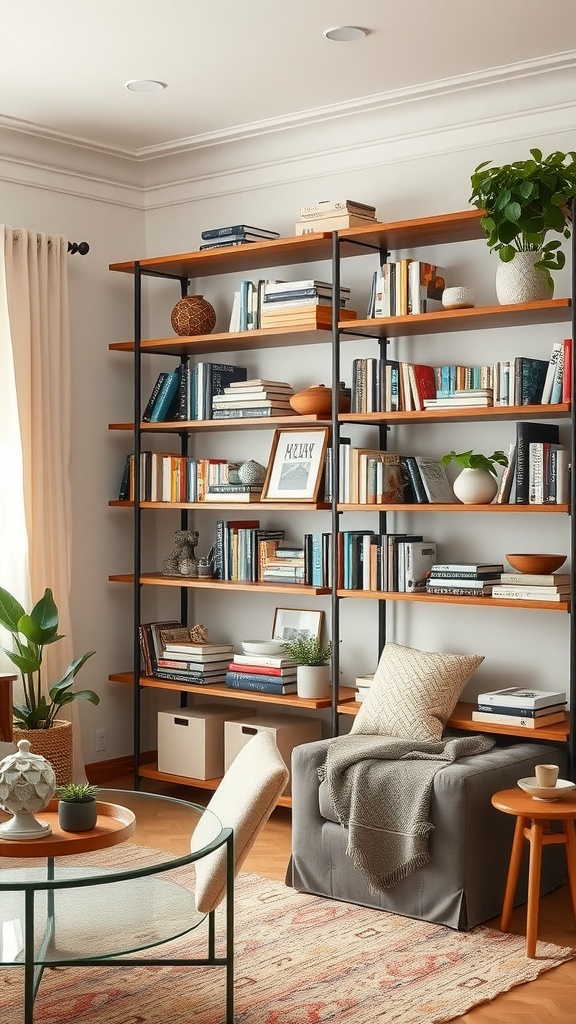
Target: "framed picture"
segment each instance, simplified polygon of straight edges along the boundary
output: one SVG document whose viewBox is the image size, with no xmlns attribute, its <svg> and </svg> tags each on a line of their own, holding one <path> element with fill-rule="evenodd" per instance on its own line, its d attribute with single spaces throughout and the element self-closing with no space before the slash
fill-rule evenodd
<svg viewBox="0 0 576 1024">
<path fill-rule="evenodd" d="M 325 462 L 329 431 L 328 427 L 301 427 L 276 429 L 261 500 L 317 502 L 321 478 L 325 468 Z"/>
<path fill-rule="evenodd" d="M 313 636 L 320 640 L 323 617 L 323 611 L 317 610 L 308 610 L 288 608 L 275 608 L 272 638 L 284 641 L 294 639 L 299 635 Z"/>
</svg>

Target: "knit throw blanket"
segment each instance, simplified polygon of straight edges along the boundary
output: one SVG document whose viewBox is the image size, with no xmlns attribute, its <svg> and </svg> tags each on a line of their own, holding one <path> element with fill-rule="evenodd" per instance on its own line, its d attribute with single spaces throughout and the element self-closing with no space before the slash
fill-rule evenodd
<svg viewBox="0 0 576 1024">
<path fill-rule="evenodd" d="M 429 808 L 434 776 L 448 764 L 460 758 L 484 753 L 493 747 L 495 741 L 484 735 L 455 737 L 436 741 L 417 741 L 370 735 L 351 734 L 334 739 L 328 749 L 326 762 L 318 771 L 320 779 L 328 785 L 334 807 L 342 825 L 348 829 L 348 853 L 355 865 L 367 875 L 372 889 L 376 891 L 388 889 L 429 861 L 428 836 L 434 825 L 428 820 Z"/>
</svg>

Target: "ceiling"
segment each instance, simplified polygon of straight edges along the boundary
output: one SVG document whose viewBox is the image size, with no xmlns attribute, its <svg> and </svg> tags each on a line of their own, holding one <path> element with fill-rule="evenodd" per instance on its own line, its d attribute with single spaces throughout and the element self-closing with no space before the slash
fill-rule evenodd
<svg viewBox="0 0 576 1024">
<path fill-rule="evenodd" d="M 573 0 L 481 0 L 434 0 L 433 5 L 415 0 L 126 0 L 0 0 L 0 23 L 3 53 L 0 65 L 0 126 L 61 139 L 82 140 L 90 145 L 128 155 L 149 156 L 185 142 L 214 141 L 240 126 L 254 126 L 254 131 L 305 119 L 312 112 L 329 111 L 363 98 L 399 92 L 404 96 L 433 83 L 541 59 L 548 55 L 576 53 L 576 20 Z M 344 23 L 369 29 L 367 38 L 353 43 L 328 42 L 322 31 Z M 169 88 L 153 95 L 127 92 L 125 81 L 144 78 L 164 81 Z"/>
</svg>

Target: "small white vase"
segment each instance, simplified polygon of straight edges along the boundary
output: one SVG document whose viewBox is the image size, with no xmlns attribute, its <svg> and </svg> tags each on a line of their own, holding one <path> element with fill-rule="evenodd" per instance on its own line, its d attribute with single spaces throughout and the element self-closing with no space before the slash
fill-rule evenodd
<svg viewBox="0 0 576 1024">
<path fill-rule="evenodd" d="M 321 699 L 330 696 L 330 664 L 317 666 L 307 666 L 301 665 L 297 666 L 297 696 L 306 699 Z"/>
<path fill-rule="evenodd" d="M 483 504 L 492 502 L 498 490 L 498 483 L 496 479 L 488 470 L 482 469 L 464 468 L 453 483 L 453 490 L 455 495 L 463 504 Z"/>
<path fill-rule="evenodd" d="M 540 269 L 533 267 L 542 255 L 537 251 L 517 252 L 513 260 L 508 263 L 498 260 L 498 267 L 496 273 L 496 292 L 499 303 L 504 305 L 551 299 L 553 293 L 549 289 L 546 278 Z"/>
</svg>

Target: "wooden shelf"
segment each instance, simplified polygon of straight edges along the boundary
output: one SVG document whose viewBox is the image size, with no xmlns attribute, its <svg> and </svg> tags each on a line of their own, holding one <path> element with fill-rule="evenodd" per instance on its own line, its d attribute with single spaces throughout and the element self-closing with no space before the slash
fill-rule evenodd
<svg viewBox="0 0 576 1024">
<path fill-rule="evenodd" d="M 332 254 L 332 232 L 316 232 L 310 234 L 253 243 L 247 245 L 148 258 L 138 261 L 142 275 L 184 278 L 211 276 L 241 271 L 246 272 L 261 268 L 284 266 L 330 259 Z M 389 223 L 376 222 L 365 227 L 340 231 L 337 235 L 342 239 L 341 254 L 344 258 L 365 255 L 367 247 L 383 250 L 432 245 L 480 239 L 486 237 L 480 224 L 481 211 L 468 210 L 451 214 L 406 220 Z M 134 274 L 137 260 L 109 264 L 110 271 Z"/>
<path fill-rule="evenodd" d="M 394 592 L 389 592 L 339 589 L 337 593 L 339 597 L 353 599 L 403 601 L 422 603 L 441 603 L 471 605 L 477 605 L 485 607 L 492 607 L 532 609 L 561 612 L 565 613 L 570 610 L 570 601 L 559 602 L 516 600 L 488 597 L 474 597 L 430 594 L 426 593 L 414 594 Z"/>
<path fill-rule="evenodd" d="M 329 708 L 331 704 L 331 698 L 301 698 L 294 694 L 280 695 L 265 693 L 257 691 L 239 690 L 222 684 L 200 685 L 187 684 L 179 681 L 170 681 L 157 679 L 153 677 L 141 676 L 139 680 L 139 685 L 144 688 L 183 692 L 199 695 L 245 701 L 250 701 L 285 706 L 289 708 L 306 708 L 316 710 Z M 108 677 L 110 681 L 133 685 L 133 673 L 129 672 L 113 673 Z M 355 691 L 348 687 L 341 687 L 339 691 L 339 700 L 344 701 L 352 699 Z"/>
<path fill-rule="evenodd" d="M 338 511 L 344 512 L 368 511 L 375 512 L 385 511 L 392 512 L 436 512 L 475 513 L 498 514 L 516 513 L 527 514 L 560 513 L 567 514 L 570 509 L 568 504 L 524 505 L 509 504 L 463 504 L 455 501 L 454 503 L 393 504 L 338 503 Z"/>
<path fill-rule="evenodd" d="M 391 338 L 423 336 L 439 333 L 445 334 L 457 332 L 567 322 L 572 319 L 571 302 L 569 298 L 535 302 L 441 311 L 422 314 L 340 322 L 341 341 L 354 340 L 358 337 Z"/>
<path fill-rule="evenodd" d="M 172 433 L 176 434 L 198 432 L 226 431 L 244 429 L 274 429 L 278 427 L 289 427 L 309 424 L 331 426 L 331 422 L 324 417 L 313 415 L 300 415 L 296 414 L 288 416 L 246 418 L 235 418 L 212 420 L 175 421 L 156 423 L 142 422 L 139 429 L 144 433 Z M 109 424 L 108 429 L 112 430 L 133 432 L 135 424 L 128 422 Z"/>
<path fill-rule="evenodd" d="M 216 589 L 230 591 L 245 591 L 265 593 L 277 593 L 285 595 L 323 596 L 330 594 L 330 589 L 326 587 L 314 587 L 302 584 L 292 583 L 288 584 L 257 582 L 235 581 L 180 576 L 176 577 L 167 577 L 159 573 L 141 573 L 140 578 L 140 584 L 145 585 L 194 588 L 199 589 Z M 134 576 L 130 574 L 115 574 L 108 577 L 110 582 L 134 584 Z"/>
<path fill-rule="evenodd" d="M 197 510 L 229 510 L 237 512 L 245 511 L 246 512 L 278 510 L 288 512 L 329 511 L 331 507 L 328 503 L 322 502 L 315 503 L 305 502 L 278 502 L 274 501 L 252 502 L 198 502 L 194 503 L 172 502 L 158 502 L 142 501 L 139 507 L 143 509 L 165 510 L 174 509 Z M 116 499 L 111 499 L 108 503 L 110 507 L 120 507 L 133 508 L 133 502 Z"/>
<path fill-rule="evenodd" d="M 506 736 L 521 737 L 526 740 L 532 740 L 537 739 L 564 743 L 569 735 L 569 717 L 565 714 L 565 721 L 549 726 L 533 729 L 517 726 L 506 726 L 473 721 L 471 717 L 472 712 L 476 707 L 475 703 L 459 702 L 447 722 L 447 727 L 469 731 Z M 338 703 L 338 710 L 339 714 L 356 715 L 361 707 L 361 703 L 353 700 Z"/>
<path fill-rule="evenodd" d="M 318 325 L 317 329 L 289 327 L 271 328 L 229 333 L 217 333 L 193 336 L 176 336 L 154 339 L 142 339 L 140 347 L 142 354 L 159 354 L 177 356 L 188 355 L 195 356 L 214 352 L 239 351 L 320 344 L 330 339 L 331 326 Z M 132 341 L 110 343 L 110 351 L 134 353 L 136 344 Z"/>
<path fill-rule="evenodd" d="M 379 425 L 384 423 L 420 425 L 424 423 L 436 423 L 460 421 L 506 420 L 515 421 L 519 419 L 559 419 L 570 415 L 570 404 L 560 403 L 553 405 L 505 406 L 494 406 L 481 408 L 465 407 L 432 410 L 364 413 L 342 413 L 338 418 L 340 423 L 356 423 L 364 425 Z"/>
<path fill-rule="evenodd" d="M 183 785 L 194 788 L 212 791 L 216 790 L 221 781 L 221 777 L 207 780 L 198 779 L 179 775 L 172 775 L 164 772 L 160 772 L 157 767 L 157 762 L 141 763 L 139 767 L 139 774 L 141 778 L 146 778 L 168 783 Z M 289 796 L 281 796 L 278 801 L 279 806 L 290 808 L 292 807 L 292 798 Z"/>
</svg>

